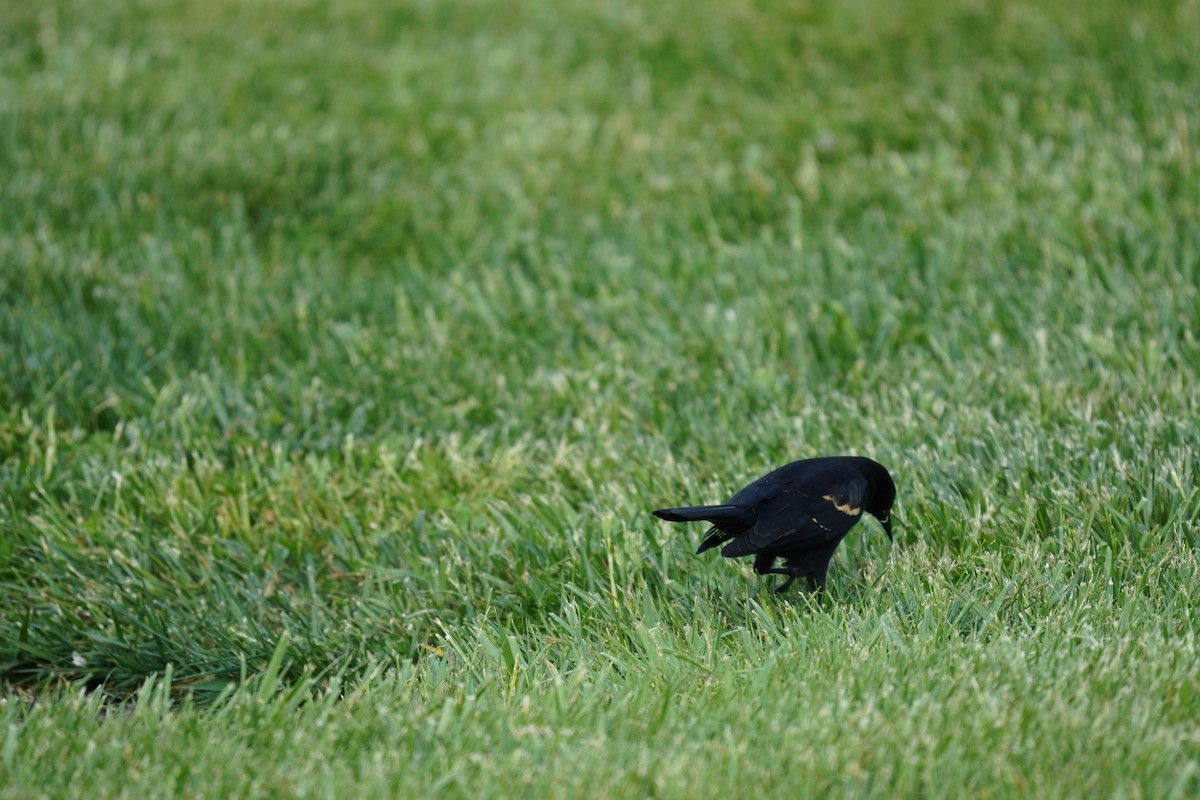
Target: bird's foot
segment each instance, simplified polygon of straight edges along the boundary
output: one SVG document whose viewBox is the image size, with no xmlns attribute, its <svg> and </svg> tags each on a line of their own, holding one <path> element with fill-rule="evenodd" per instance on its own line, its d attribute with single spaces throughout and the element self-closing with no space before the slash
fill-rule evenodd
<svg viewBox="0 0 1200 800">
<path fill-rule="evenodd" d="M 790 577 L 774 590 L 773 594 L 781 594 L 788 590 L 792 583 L 796 580 L 798 576 L 793 574 Z"/>
</svg>

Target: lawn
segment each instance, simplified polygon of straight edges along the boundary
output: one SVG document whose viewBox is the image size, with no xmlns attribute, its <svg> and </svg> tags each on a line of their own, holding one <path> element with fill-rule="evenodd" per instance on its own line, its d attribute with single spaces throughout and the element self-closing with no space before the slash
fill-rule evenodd
<svg viewBox="0 0 1200 800">
<path fill-rule="evenodd" d="M 67 797 L 1196 797 L 1200 780 L 1200 9 L 1195 1 L 1065 3 L 719 0 L 643 2 L 278 0 L 49 0 L 0 4 L 0 798 Z M 696 548 L 704 529 L 663 524 L 652 508 L 721 501 L 748 481 L 795 458 L 862 453 L 889 466 L 899 487 L 894 546 L 867 520 L 842 543 L 820 602 Z"/>
</svg>

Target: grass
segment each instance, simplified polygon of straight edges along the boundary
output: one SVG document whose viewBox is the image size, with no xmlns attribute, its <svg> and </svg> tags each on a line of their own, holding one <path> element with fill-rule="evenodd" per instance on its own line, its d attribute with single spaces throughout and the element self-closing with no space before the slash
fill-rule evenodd
<svg viewBox="0 0 1200 800">
<path fill-rule="evenodd" d="M 451 2 L 56 2 L 0 8 L 0 798 L 232 796 L 926 796 L 1190 797 L 1200 792 L 1200 399 L 1200 8 L 1193 2 L 1010 5 L 978 2 L 891 4 Z M 798 594 L 778 598 L 742 564 L 691 555 L 700 532 L 662 525 L 647 512 L 663 505 L 721 500 L 748 480 L 795 457 L 854 452 L 882 460 L 899 480 L 896 547 L 867 522 L 841 546 L 822 608 Z"/>
</svg>

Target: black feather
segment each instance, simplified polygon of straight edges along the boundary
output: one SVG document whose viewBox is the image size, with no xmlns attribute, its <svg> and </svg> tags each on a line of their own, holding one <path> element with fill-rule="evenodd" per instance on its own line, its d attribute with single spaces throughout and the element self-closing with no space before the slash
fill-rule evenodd
<svg viewBox="0 0 1200 800">
<path fill-rule="evenodd" d="M 839 543 L 866 511 L 879 519 L 890 539 L 891 535 L 890 512 L 895 500 L 895 485 L 888 471 L 875 461 L 861 457 L 843 456 L 796 461 L 770 473 L 741 489 L 723 505 L 660 509 L 652 513 L 671 522 L 709 521 L 712 525 L 697 552 L 701 553 L 724 542 L 723 557 L 756 555 L 755 570 L 761 574 L 783 574 L 789 576 L 779 592 L 798 577 L 806 578 L 810 590 L 823 588 L 829 563 Z M 784 567 L 773 567 L 777 557 L 785 559 Z"/>
</svg>

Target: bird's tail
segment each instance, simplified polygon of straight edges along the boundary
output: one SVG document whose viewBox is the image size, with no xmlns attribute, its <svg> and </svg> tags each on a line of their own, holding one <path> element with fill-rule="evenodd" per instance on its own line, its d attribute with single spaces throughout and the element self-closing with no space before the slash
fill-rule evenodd
<svg viewBox="0 0 1200 800">
<path fill-rule="evenodd" d="M 754 524 L 753 514 L 743 507 L 731 505 L 714 505 L 654 510 L 654 514 L 662 519 L 673 522 L 707 521 L 713 525 L 697 552 L 700 553 L 734 537 L 742 530 Z"/>
<path fill-rule="evenodd" d="M 713 523 L 725 522 L 737 524 L 752 524 L 753 520 L 748 511 L 742 507 L 731 505 L 714 505 L 710 506 L 702 506 L 662 509 L 652 512 L 657 516 L 665 520 L 673 522 L 706 521 Z"/>
</svg>

